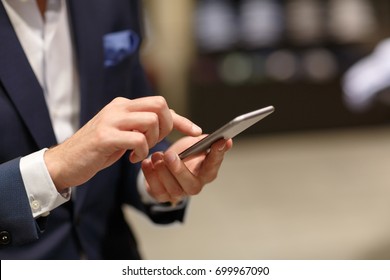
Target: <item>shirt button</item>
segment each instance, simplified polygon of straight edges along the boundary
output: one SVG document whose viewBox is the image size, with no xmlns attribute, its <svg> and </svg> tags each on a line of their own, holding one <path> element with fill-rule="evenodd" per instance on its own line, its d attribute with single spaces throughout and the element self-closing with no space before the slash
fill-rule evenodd
<svg viewBox="0 0 390 280">
<path fill-rule="evenodd" d="M 9 232 L 5 231 L 1 231 L 0 234 L 0 245 L 6 245 L 10 243 L 11 241 L 11 234 L 10 236 Z"/>
<path fill-rule="evenodd" d="M 32 210 L 36 211 L 40 209 L 41 206 L 39 202 L 40 201 L 34 200 L 31 202 L 31 206 Z"/>
</svg>

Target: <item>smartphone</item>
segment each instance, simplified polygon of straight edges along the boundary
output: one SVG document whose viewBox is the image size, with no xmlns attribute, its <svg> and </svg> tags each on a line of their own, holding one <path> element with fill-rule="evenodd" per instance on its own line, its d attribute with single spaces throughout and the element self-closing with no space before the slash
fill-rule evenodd
<svg viewBox="0 0 390 280">
<path fill-rule="evenodd" d="M 260 109 L 238 116 L 218 129 L 201 140 L 197 142 L 179 154 L 180 159 L 183 159 L 191 155 L 206 151 L 210 148 L 212 144 L 221 139 L 230 139 L 234 137 L 240 133 L 256 123 L 270 114 L 275 110 L 273 106 L 269 106 L 264 108 Z"/>
</svg>

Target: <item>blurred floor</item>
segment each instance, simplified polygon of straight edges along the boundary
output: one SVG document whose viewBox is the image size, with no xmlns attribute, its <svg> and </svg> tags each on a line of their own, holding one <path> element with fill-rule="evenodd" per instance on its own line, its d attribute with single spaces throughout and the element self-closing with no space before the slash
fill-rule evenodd
<svg viewBox="0 0 390 280">
<path fill-rule="evenodd" d="M 198 196 L 191 200 L 184 225 L 164 226 L 155 226 L 142 216 L 130 209 L 125 209 L 129 219 L 134 223 L 145 259 L 390 259 L 390 127 L 385 127 L 350 129 L 237 138 L 233 149 L 227 156 L 217 180 L 211 184 Z"/>
</svg>

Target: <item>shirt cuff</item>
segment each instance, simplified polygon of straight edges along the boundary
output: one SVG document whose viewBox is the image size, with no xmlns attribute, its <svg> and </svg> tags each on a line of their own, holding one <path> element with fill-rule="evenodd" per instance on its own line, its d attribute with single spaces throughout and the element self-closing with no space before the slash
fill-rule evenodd
<svg viewBox="0 0 390 280">
<path fill-rule="evenodd" d="M 47 149 L 46 148 L 21 158 L 20 163 L 20 170 L 34 219 L 35 218 L 48 215 L 53 209 L 70 200 L 71 190 L 69 189 L 63 193 L 58 192 L 51 178 L 44 161 L 44 154 Z"/>
</svg>

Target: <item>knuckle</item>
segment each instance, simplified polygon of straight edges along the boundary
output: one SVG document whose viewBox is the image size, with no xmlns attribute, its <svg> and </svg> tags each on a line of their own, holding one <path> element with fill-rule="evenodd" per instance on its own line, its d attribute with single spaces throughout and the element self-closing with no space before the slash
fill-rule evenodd
<svg viewBox="0 0 390 280">
<path fill-rule="evenodd" d="M 192 185 L 192 186 L 188 188 L 187 193 L 187 194 L 191 196 L 198 195 L 201 191 L 202 188 L 201 187 L 199 184 L 196 184 Z"/>
<path fill-rule="evenodd" d="M 136 152 L 139 157 L 146 158 L 148 155 L 148 150 L 149 152 L 148 146 L 149 148 L 146 137 L 141 133 L 137 133 L 133 138 L 132 140 L 133 144 L 133 149 L 137 151 L 138 152 Z"/>
<path fill-rule="evenodd" d="M 112 103 L 117 104 L 119 104 L 125 102 L 127 99 L 123 97 L 115 97 L 112 101 Z"/>
<path fill-rule="evenodd" d="M 215 172 L 211 172 L 209 173 L 205 175 L 204 175 L 203 179 L 205 183 L 208 183 L 214 181 L 217 177 L 217 173 Z"/>
<path fill-rule="evenodd" d="M 149 115 L 149 124 L 152 126 L 158 126 L 159 124 L 159 118 L 157 114 L 153 113 Z"/>
<path fill-rule="evenodd" d="M 135 133 L 133 137 L 133 142 L 136 147 L 141 147 L 145 146 L 146 140 L 145 135 L 141 133 Z"/>
<path fill-rule="evenodd" d="M 155 105 L 160 109 L 164 109 L 168 107 L 167 102 L 165 98 L 161 96 L 156 96 L 155 101 L 156 102 Z"/>
<path fill-rule="evenodd" d="M 213 174 L 215 173 L 212 174 L 207 177 L 207 182 L 209 182 L 213 181 L 217 178 L 217 174 Z"/>
</svg>

